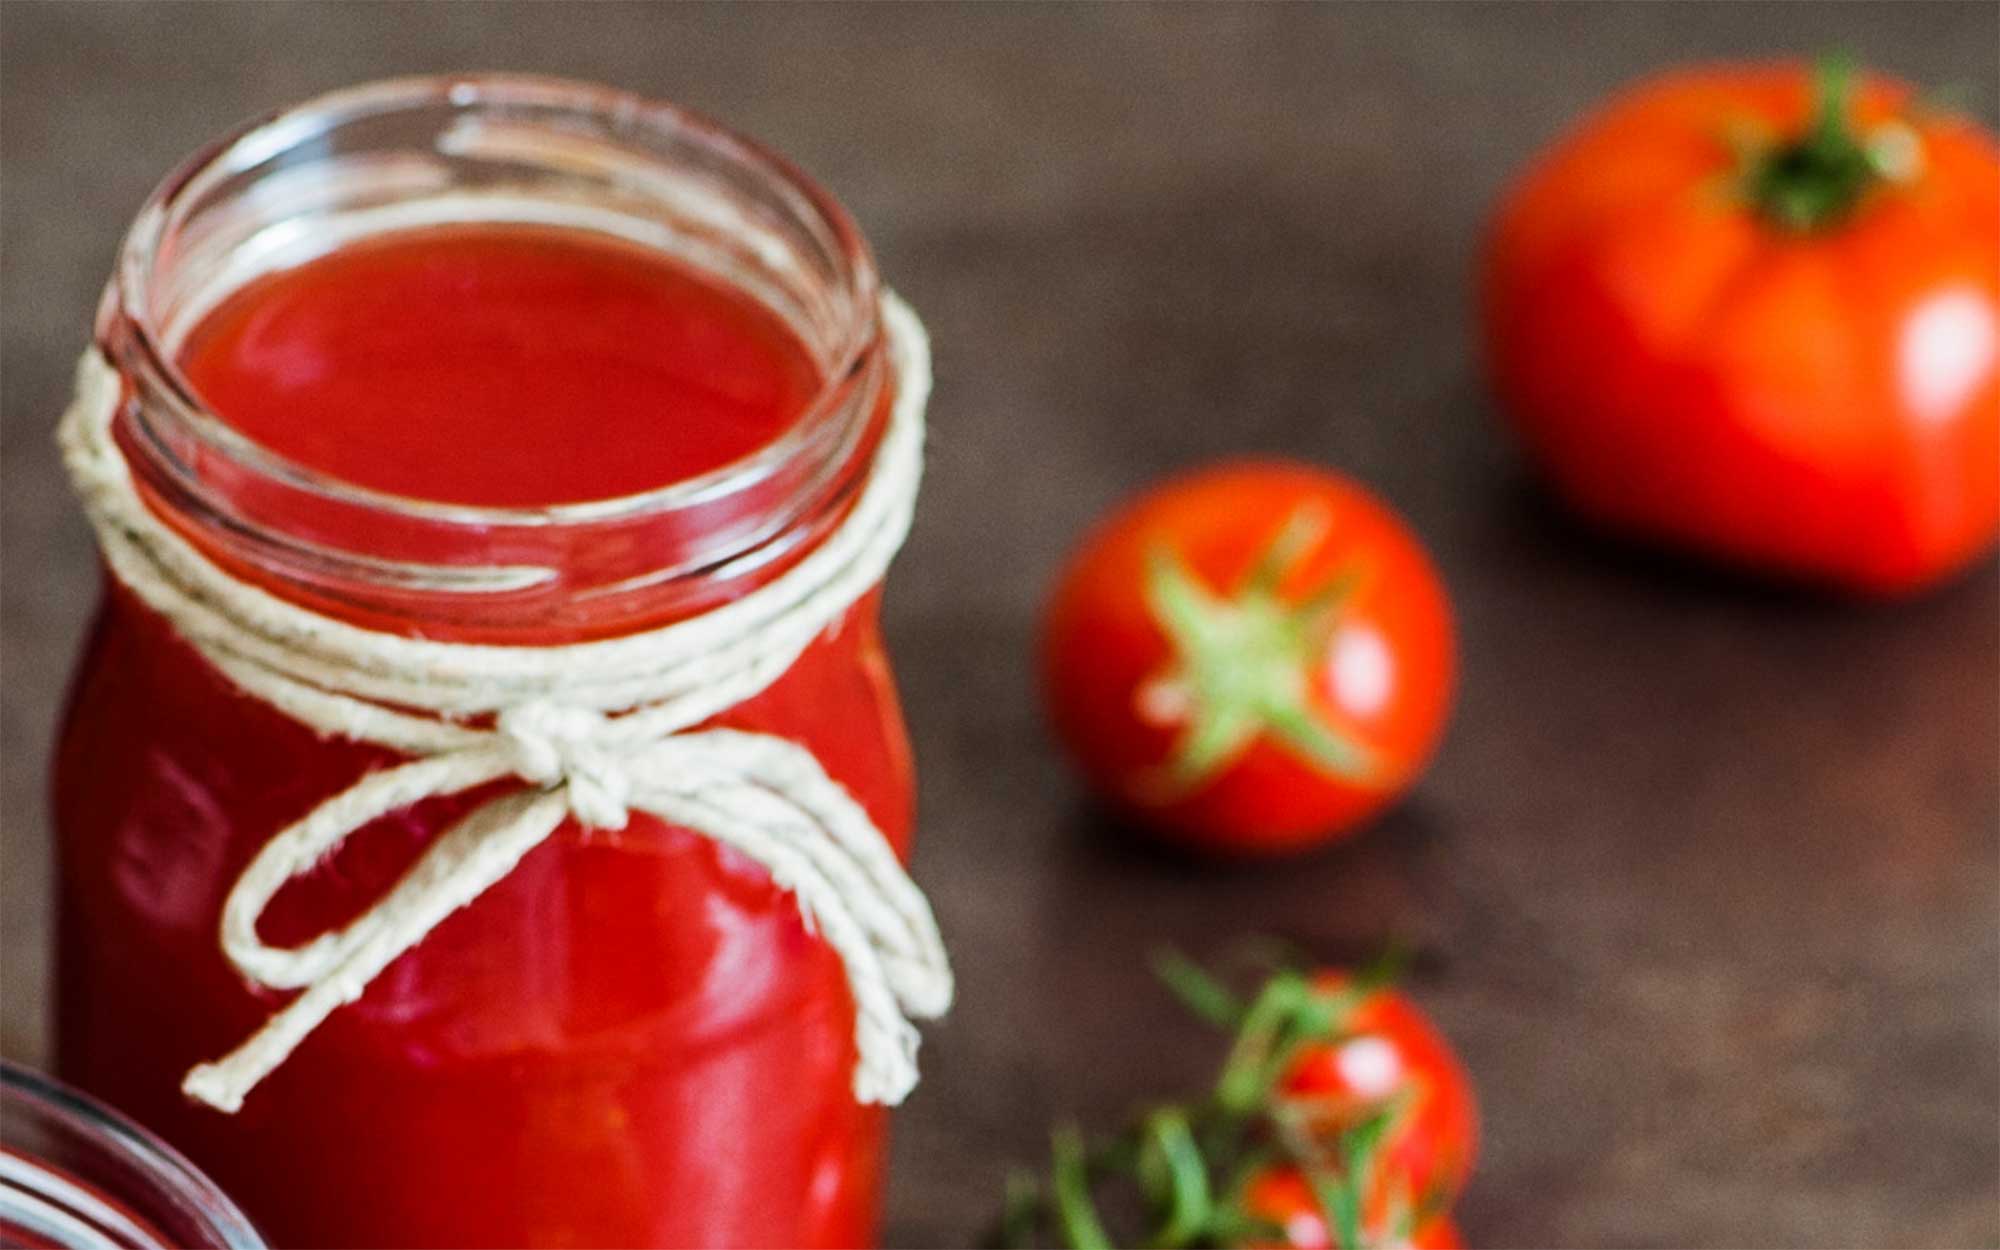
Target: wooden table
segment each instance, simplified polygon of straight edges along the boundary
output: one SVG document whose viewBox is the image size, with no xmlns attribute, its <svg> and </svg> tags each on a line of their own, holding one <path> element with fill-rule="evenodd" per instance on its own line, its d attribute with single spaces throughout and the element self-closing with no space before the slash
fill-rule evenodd
<svg viewBox="0 0 2000 1250">
<path fill-rule="evenodd" d="M 519 67 L 605 80 L 696 105 L 792 153 L 850 205 L 938 342 L 933 464 L 918 530 L 894 577 L 889 620 L 922 763 L 925 841 L 918 863 L 958 953 L 963 1003 L 925 1046 L 926 1084 L 900 1119 L 888 1231 L 900 1244 L 964 1244 L 991 1210 L 1005 1162 L 1036 1157 L 1048 1121 L 1072 1113 L 1097 1122 L 1206 1073 L 1216 1048 L 1147 982 L 1144 955 L 1164 941 L 1207 954 L 1250 932 L 1283 933 L 1329 958 L 1358 958 L 1396 935 L 1417 949 L 1414 991 L 1460 1045 L 1480 1085 L 1486 1147 L 1460 1215 L 1473 1244 L 1950 1245 L 2000 1242 L 2000 587 L 1991 567 L 1921 602 L 1871 609 L 1763 589 L 1581 538 L 1540 500 L 1498 431 L 1469 344 L 1467 281 L 1484 213 L 1509 170 L 1612 85 L 1670 60 L 1849 47 L 1923 82 L 1963 82 L 1979 115 L 1995 116 L 1996 7 L 849 8 L 49 6 L 3 6 L 4 376 L 5 1051 L 32 1060 L 42 1054 L 47 832 L 41 786 L 52 719 L 94 590 L 91 550 L 46 438 L 121 230 L 157 176 L 236 119 L 356 79 L 446 67 Z M 1266 868 L 1204 866 L 1136 850 L 1106 829 L 1050 749 L 1032 693 L 1030 643 L 1038 599 L 1078 528 L 1127 491 L 1171 469 L 1235 451 L 1288 452 L 1356 473 L 1404 510 L 1441 560 L 1462 618 L 1464 685 L 1450 741 L 1414 799 L 1348 847 Z"/>
</svg>

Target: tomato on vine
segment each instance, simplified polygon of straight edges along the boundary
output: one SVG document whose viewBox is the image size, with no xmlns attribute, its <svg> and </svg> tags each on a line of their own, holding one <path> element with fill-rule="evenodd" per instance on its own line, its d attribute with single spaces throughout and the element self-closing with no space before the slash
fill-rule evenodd
<svg viewBox="0 0 2000 1250">
<path fill-rule="evenodd" d="M 1361 1185 L 1359 1220 L 1365 1229 L 1423 1228 L 1455 1201 L 1471 1171 L 1477 1148 L 1477 1110 L 1468 1074 L 1447 1042 L 1411 1000 L 1389 988 L 1360 991 L 1333 1036 L 1301 1045 L 1278 1080 L 1274 1096 L 1284 1113 L 1320 1141 L 1332 1141 L 1364 1124 L 1369 1116 L 1387 1107 L 1389 1114 Z M 1314 981 L 1317 991 L 1333 995 L 1356 994 L 1349 978 L 1325 973 Z"/>
<path fill-rule="evenodd" d="M 1351 830 L 1413 785 L 1441 737 L 1452 694 L 1454 651 L 1449 607 L 1441 582 L 1421 546 L 1398 517 L 1354 482 L 1309 465 L 1251 460 L 1214 467 L 1160 484 L 1113 514 L 1088 535 L 1060 575 L 1044 620 L 1042 670 L 1045 699 L 1057 734 L 1095 788 L 1139 823 L 1190 845 L 1241 853 L 1277 852 L 1308 845 Z"/>
<path fill-rule="evenodd" d="M 1052 1243 L 1082 1250 L 1137 1244 L 1164 1247 L 1293 1247 L 1299 1250 L 1388 1250 L 1392 1247 L 1452 1247 L 1460 1243 L 1449 1213 L 1470 1171 L 1477 1145 L 1477 1112 L 1468 1076 L 1447 1043 L 1412 1002 L 1374 977 L 1283 970 L 1271 975 L 1246 1002 L 1193 964 L 1171 956 L 1159 968 L 1169 985 L 1199 1014 L 1232 1030 L 1232 1043 L 1211 1092 L 1195 1101 L 1156 1104 L 1115 1135 L 1093 1139 L 1070 1127 L 1053 1134 L 1047 1182 L 1024 1173 L 1011 1180 L 998 1240 L 1008 1246 Z M 1144 1231 L 1131 1227 L 1133 1211 L 1144 1212 Z"/>
</svg>

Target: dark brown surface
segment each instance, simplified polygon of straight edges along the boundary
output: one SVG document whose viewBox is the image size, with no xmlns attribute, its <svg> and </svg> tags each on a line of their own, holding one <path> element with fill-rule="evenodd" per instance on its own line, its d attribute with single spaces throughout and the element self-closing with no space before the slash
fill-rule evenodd
<svg viewBox="0 0 2000 1250">
<path fill-rule="evenodd" d="M 1466 278 L 1481 217 L 1508 170 L 1610 85 L 1669 60 L 1849 46 L 1917 80 L 1966 83 L 1977 112 L 1993 117 L 2000 10 L 1990 6 L 1187 9 L 91 6 L 0 4 L 0 265 L 4 265 L 4 1050 L 32 1060 L 42 1052 L 46 829 L 40 780 L 63 675 L 94 591 L 90 549 L 46 439 L 119 233 L 153 181 L 184 154 L 241 117 L 354 79 L 441 68 L 527 68 L 610 81 L 708 110 L 792 153 L 851 206 L 938 341 L 932 470 L 918 531 L 894 578 L 889 620 L 922 762 L 925 841 L 918 865 L 957 951 L 962 1006 L 926 1045 L 926 1083 L 900 1119 L 888 1230 L 900 1244 L 964 1244 L 990 1209 L 1005 1161 L 1033 1158 L 1051 1117 L 1102 1118 L 1204 1073 L 1214 1046 L 1145 983 L 1143 955 L 1163 940 L 1211 953 L 1244 932 L 1277 931 L 1344 958 L 1401 934 L 1420 950 L 1414 989 L 1464 1050 L 1486 1108 L 1486 1147 L 1461 1217 L 1473 1244 L 1993 1244 L 2000 1241 L 2000 584 L 1990 567 L 1921 603 L 1860 609 L 1756 589 L 1581 541 L 1539 504 L 1495 428 L 1468 346 Z M 1106 836 L 1040 732 L 1028 653 L 1037 596 L 1076 530 L 1121 494 L 1167 469 L 1243 449 L 1290 452 L 1356 472 L 1406 512 L 1440 557 L 1463 618 L 1464 690 L 1449 743 L 1415 798 L 1352 846 L 1291 864 L 1222 870 L 1147 855 Z"/>
</svg>

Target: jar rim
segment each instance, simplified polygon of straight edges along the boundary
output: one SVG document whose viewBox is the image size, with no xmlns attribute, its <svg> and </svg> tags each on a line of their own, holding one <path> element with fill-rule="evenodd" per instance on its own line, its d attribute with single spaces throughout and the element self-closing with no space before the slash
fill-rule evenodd
<svg viewBox="0 0 2000 1250">
<path fill-rule="evenodd" d="M 209 450 L 306 496 L 336 504 L 456 527 L 533 527 L 633 520 L 707 504 L 754 488 L 817 449 L 839 441 L 853 381 L 879 344 L 879 278 L 872 253 L 857 224 L 834 197 L 787 158 L 705 115 L 631 91 L 553 76 L 494 73 L 402 76 L 341 88 L 245 122 L 189 156 L 154 188 L 121 243 L 106 304 L 115 307 L 125 332 L 117 345 L 103 344 L 121 369 L 143 373 L 150 394 L 173 408 L 178 430 Z M 775 439 L 730 462 L 693 476 L 637 492 L 596 499 L 524 506 L 490 506 L 435 500 L 365 486 L 292 460 L 243 433 L 210 408 L 181 368 L 145 298 L 174 210 L 216 172 L 247 168 L 322 134 L 338 122 L 441 102 L 459 110 L 500 104 L 551 107 L 625 126 L 653 126 L 671 132 L 761 175 L 800 209 L 843 267 L 851 316 L 825 366 L 815 395 Z"/>
<path fill-rule="evenodd" d="M 179 1152 L 146 1129 L 95 1100 L 13 1061 L 0 1060 L 0 1095 L 14 1113 L 27 1115 L 72 1137 L 85 1148 L 130 1171 L 160 1199 L 171 1204 L 172 1214 L 197 1222 L 219 1250 L 264 1250 L 267 1244 L 237 1205 Z M 9 1175 L 0 1186 L 0 1216 L 5 1214 L 8 1191 L 23 1187 L 15 1182 L 33 1178 Z M 61 1194 L 40 1193 L 43 1202 L 61 1201 Z M 30 1165 L 42 1165 L 41 1159 L 19 1155 Z"/>
</svg>

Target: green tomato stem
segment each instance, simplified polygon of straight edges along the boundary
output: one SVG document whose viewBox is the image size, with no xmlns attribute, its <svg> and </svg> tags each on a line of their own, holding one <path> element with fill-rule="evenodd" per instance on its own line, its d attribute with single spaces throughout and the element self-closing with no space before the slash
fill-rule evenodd
<svg viewBox="0 0 2000 1250">
<path fill-rule="evenodd" d="M 1767 222 L 1788 233 L 1811 234 L 1833 229 L 1849 219 L 1870 192 L 1883 183 L 1908 179 L 1922 165 L 1915 135 L 1906 124 L 1890 123 L 1865 136 L 1854 124 L 1852 114 L 1858 76 L 1851 58 L 1830 54 L 1819 59 L 1813 70 L 1814 112 L 1807 129 L 1791 141 L 1769 146 L 1753 145 L 1747 149 L 1743 188 L 1745 196 Z"/>
</svg>

